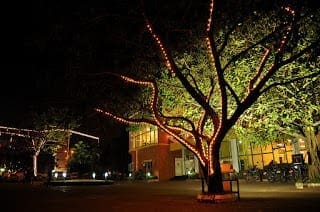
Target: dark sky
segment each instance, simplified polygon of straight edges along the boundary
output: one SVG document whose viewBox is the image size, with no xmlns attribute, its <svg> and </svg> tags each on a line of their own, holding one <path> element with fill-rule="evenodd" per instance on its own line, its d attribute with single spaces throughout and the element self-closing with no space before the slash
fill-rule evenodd
<svg viewBox="0 0 320 212">
<path fill-rule="evenodd" d="M 141 14 L 139 10 L 138 1 L 118 0 L 80 2 L 76 1 L 59 1 L 55 0 L 43 1 L 32 0 L 21 4 L 9 3 L 3 6 L 5 27 L 3 31 L 5 39 L 2 39 L 2 50 L 3 60 L 0 81 L 0 124 L 4 125 L 25 122 L 26 113 L 33 111 L 40 111 L 51 105 L 75 104 L 87 106 L 91 104 L 90 100 L 84 103 L 74 93 L 74 88 L 83 86 L 77 84 L 79 73 L 96 72 L 103 70 L 114 69 L 127 64 L 132 55 L 133 47 L 142 47 L 134 41 L 142 30 L 141 23 Z M 157 13 L 161 14 L 160 5 L 165 5 L 171 1 L 163 0 L 157 0 L 147 5 L 152 13 L 154 20 L 158 20 Z M 78 64 L 81 70 L 75 69 Z M 178 13 L 178 9 L 171 14 Z M 188 3 L 194 0 L 189 0 Z"/>
<path fill-rule="evenodd" d="M 74 102 L 81 104 L 69 90 L 70 80 L 74 79 L 77 71 L 74 67 L 77 63 L 76 59 L 81 61 L 82 71 L 89 72 L 101 71 L 107 68 L 116 68 L 128 61 L 135 50 L 134 48 L 135 35 L 141 32 L 141 26 L 138 19 L 140 13 L 137 0 L 122 0 L 90 1 L 82 2 L 73 0 L 67 1 L 51 0 L 45 1 L 33 0 L 20 3 L 11 2 L 2 4 L 2 43 L 1 47 L 2 53 L 2 63 L 0 81 L 0 124 L 17 119 L 23 119 L 23 114 L 31 110 L 40 110 L 51 104 Z M 208 1 L 202 0 L 171 1 L 166 0 L 147 1 L 148 13 L 154 22 L 166 18 L 165 13 L 188 24 L 188 18 L 200 17 L 206 13 L 197 12 L 198 16 L 189 16 L 185 8 L 194 10 L 196 1 L 199 11 L 205 10 Z M 320 1 L 310 0 L 318 5 Z M 169 5 L 173 5 L 175 9 L 170 9 Z M 256 0 L 256 2 L 263 2 L 263 0 Z M 231 0 L 221 1 L 230 2 Z"/>
<path fill-rule="evenodd" d="M 77 35 L 73 32 L 80 31 L 80 26 L 89 15 L 90 8 L 108 8 L 108 5 L 84 4 L 74 1 L 52 1 L 30 1 L 17 5 L 14 3 L 9 3 L 3 6 L 4 16 L 3 20 L 5 24 L 2 31 L 4 35 L 4 39 L 2 39 L 2 68 L 0 79 L 0 124 L 10 123 L 23 118 L 24 114 L 32 110 L 39 110 L 52 104 L 67 104 L 70 99 L 66 90 L 67 89 L 68 65 L 74 62 L 69 59 L 73 56 L 70 52 L 74 51 L 74 43 Z"/>
</svg>

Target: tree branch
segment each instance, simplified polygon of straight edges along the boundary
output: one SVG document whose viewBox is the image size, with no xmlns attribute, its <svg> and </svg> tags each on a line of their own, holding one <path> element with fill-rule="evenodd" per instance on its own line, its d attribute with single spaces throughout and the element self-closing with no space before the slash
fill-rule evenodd
<svg viewBox="0 0 320 212">
<path fill-rule="evenodd" d="M 298 53 L 283 61 L 278 65 L 281 67 L 290 63 L 294 61 L 311 50 L 312 49 L 318 47 L 320 44 L 320 38 L 319 38 L 316 40 L 307 47 L 302 50 Z"/>
<path fill-rule="evenodd" d="M 299 77 L 285 81 L 281 82 L 276 82 L 271 84 L 259 92 L 262 94 L 266 92 L 272 88 L 280 85 L 284 85 L 299 81 L 305 79 L 314 77 L 319 75 L 320 77 L 320 70 L 314 73 L 311 73 L 311 74 Z"/>
<path fill-rule="evenodd" d="M 214 121 L 213 122 L 215 125 L 220 122 L 218 122 L 218 115 L 213 109 L 205 100 L 205 98 L 203 94 L 198 92 L 198 90 L 194 88 L 182 73 L 177 66 L 174 61 L 174 60 L 163 43 L 159 36 L 155 33 L 153 28 L 151 24 L 145 14 L 143 14 L 145 19 L 147 28 L 150 33 L 155 41 L 157 46 L 158 46 L 165 61 L 165 63 L 172 76 L 176 76 L 179 80 L 196 102 L 198 102 L 200 106 L 206 110 L 210 116 Z"/>
<path fill-rule="evenodd" d="M 157 124 L 153 121 L 148 119 L 142 118 L 128 118 L 124 117 L 108 112 L 105 111 L 99 108 L 94 108 L 95 111 L 99 113 L 101 113 L 119 122 L 126 124 L 143 124 L 141 123 L 155 125 Z"/>
<path fill-rule="evenodd" d="M 241 102 L 239 98 L 232 87 L 231 86 L 227 81 L 225 83 L 227 88 L 230 92 L 234 98 L 238 106 L 240 106 Z"/>
<path fill-rule="evenodd" d="M 274 35 L 275 31 L 272 32 L 268 35 L 255 43 L 250 46 L 239 53 L 232 57 L 222 69 L 223 71 L 227 69 L 228 67 L 229 66 L 234 62 L 238 60 L 241 56 L 245 54 L 252 49 L 261 44 L 265 42 L 270 39 Z"/>
<path fill-rule="evenodd" d="M 252 90 L 253 87 L 256 82 L 261 75 L 267 61 L 271 53 L 271 49 L 267 49 L 258 68 L 255 76 L 250 80 L 249 85 L 249 91 Z"/>
</svg>

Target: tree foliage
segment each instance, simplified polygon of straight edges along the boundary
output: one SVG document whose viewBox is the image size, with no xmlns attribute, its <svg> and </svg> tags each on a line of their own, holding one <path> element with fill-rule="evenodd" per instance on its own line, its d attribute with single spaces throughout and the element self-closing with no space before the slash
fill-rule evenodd
<svg viewBox="0 0 320 212">
<path fill-rule="evenodd" d="M 250 109 L 245 113 L 242 119 L 247 123 L 246 126 L 241 125 L 241 120 L 239 125 L 235 126 L 236 131 L 243 141 L 246 141 L 265 144 L 272 141 L 276 141 L 285 138 L 289 139 L 295 142 L 301 139 L 305 141 L 309 159 L 311 163 L 309 167 L 309 179 L 312 180 L 320 177 L 319 162 L 319 142 L 320 118 L 320 108 L 319 110 L 320 96 L 319 90 L 320 82 L 320 76 L 310 78 L 301 80 L 297 82 L 279 86 L 263 97 Z M 307 71 L 302 67 L 300 67 L 296 64 L 300 72 Z"/>
<path fill-rule="evenodd" d="M 43 148 L 47 151 L 54 153 L 59 148 L 63 145 L 67 145 L 66 140 L 71 134 L 67 131 L 79 127 L 79 117 L 74 113 L 67 108 L 61 108 L 63 109 L 55 108 L 51 107 L 45 112 L 39 114 L 35 113 L 33 117 L 35 129 L 40 132 L 38 136 L 34 138 L 34 145 L 37 151 Z"/>
<path fill-rule="evenodd" d="M 74 145 L 73 152 L 69 161 L 68 162 L 68 166 L 71 172 L 78 172 L 81 174 L 83 174 L 87 172 L 95 171 L 96 165 L 99 159 L 100 155 L 98 149 L 93 147 L 82 141 L 79 141 Z"/>
</svg>

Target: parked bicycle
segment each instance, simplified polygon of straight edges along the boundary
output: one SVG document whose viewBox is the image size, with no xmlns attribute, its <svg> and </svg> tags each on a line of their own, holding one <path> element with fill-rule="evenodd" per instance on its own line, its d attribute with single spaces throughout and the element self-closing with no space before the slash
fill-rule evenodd
<svg viewBox="0 0 320 212">
<path fill-rule="evenodd" d="M 282 178 L 283 180 L 284 173 L 282 171 L 277 165 L 274 164 L 270 165 L 264 168 L 264 172 L 263 174 L 269 182 L 280 182 Z"/>
<path fill-rule="evenodd" d="M 243 176 L 244 178 L 247 182 L 262 181 L 262 170 L 258 168 L 255 166 L 253 167 L 248 169 L 243 172 Z"/>
<path fill-rule="evenodd" d="M 264 167 L 264 169 L 263 176 L 270 182 L 295 182 L 299 179 L 301 179 L 305 182 L 308 178 L 307 165 L 299 164 L 298 165 L 294 164 L 271 164 L 271 165 Z"/>
</svg>

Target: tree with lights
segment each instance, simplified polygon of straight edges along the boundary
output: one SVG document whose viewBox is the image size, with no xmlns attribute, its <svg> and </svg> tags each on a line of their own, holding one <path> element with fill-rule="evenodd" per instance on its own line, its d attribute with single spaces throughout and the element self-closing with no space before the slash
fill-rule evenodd
<svg viewBox="0 0 320 212">
<path fill-rule="evenodd" d="M 253 11 L 243 19 L 235 17 L 230 18 L 231 13 L 220 13 L 221 5 L 215 1 L 211 0 L 202 43 L 189 46 L 183 50 L 181 46 L 175 52 L 169 48 L 168 42 L 163 40 L 148 16 L 144 15 L 147 30 L 158 48 L 165 63 L 165 67 L 158 66 L 151 74 L 145 70 L 125 75 L 117 73 L 98 73 L 99 76 L 113 76 L 120 79 L 129 84 L 143 88 L 143 93 L 140 97 L 143 106 L 137 107 L 132 106 L 130 111 L 121 114 L 121 110 L 113 110 L 108 106 L 96 108 L 96 111 L 116 120 L 129 124 L 139 124 L 144 123 L 156 126 L 171 136 L 196 155 L 198 159 L 207 184 L 207 191 L 211 194 L 223 192 L 221 167 L 220 168 L 219 152 L 222 142 L 231 128 L 235 125 L 242 114 L 256 102 L 258 98 L 274 87 L 296 81 L 302 78 L 319 77 L 319 66 L 307 73 L 300 73 L 295 70 L 288 69 L 287 66 L 299 59 L 306 62 L 313 59 L 312 55 L 316 54 L 319 43 L 319 36 L 308 28 L 304 29 L 306 25 L 312 27 L 315 23 L 311 17 L 312 13 L 302 14 L 299 6 L 292 4 L 288 4 L 272 11 Z"/>
<path fill-rule="evenodd" d="M 45 128 L 45 130 L 36 130 L 16 128 L 10 127 L 0 126 L 0 133 L 6 135 L 10 136 L 9 146 L 9 150 L 17 153 L 22 151 L 32 153 L 33 176 L 37 177 L 38 167 L 38 157 L 42 150 L 53 153 L 62 145 L 65 145 L 66 138 L 68 138 L 69 134 L 66 130 L 55 128 Z"/>
<path fill-rule="evenodd" d="M 71 134 L 70 130 L 74 129 L 74 128 L 78 127 L 78 121 L 71 112 L 68 108 L 59 109 L 53 108 L 49 108 L 48 111 L 41 114 L 34 114 L 34 123 L 36 130 L 33 131 L 38 132 L 33 136 L 31 138 L 33 154 L 33 171 L 34 176 L 37 176 L 37 159 L 40 153 L 43 149 L 46 151 L 51 152 L 54 156 L 56 152 L 62 146 L 69 145 L 69 141 Z"/>
</svg>

